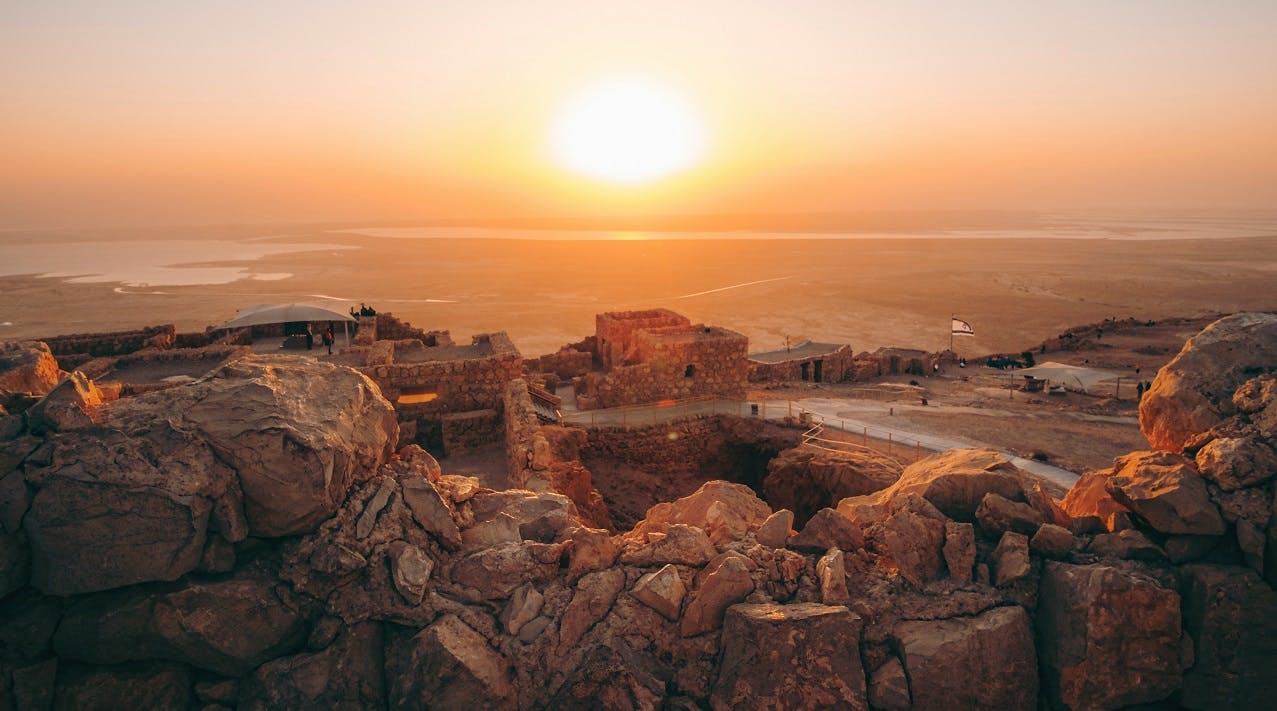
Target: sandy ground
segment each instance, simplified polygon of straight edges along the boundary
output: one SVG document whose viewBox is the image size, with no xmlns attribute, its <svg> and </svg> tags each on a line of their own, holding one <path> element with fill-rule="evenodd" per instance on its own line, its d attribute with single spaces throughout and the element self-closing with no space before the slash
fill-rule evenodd
<svg viewBox="0 0 1277 711">
<path fill-rule="evenodd" d="M 939 349 L 948 345 L 948 318 L 952 312 L 973 323 L 977 336 L 957 341 L 958 350 L 968 355 L 1017 350 L 1071 326 L 1112 317 L 1161 318 L 1176 315 L 1277 308 L 1277 238 L 1156 241 L 1044 239 L 914 239 L 630 241 L 542 241 L 379 238 L 310 229 L 270 238 L 301 243 L 341 244 L 350 247 L 271 256 L 250 262 L 202 262 L 238 266 L 275 280 L 246 279 L 223 285 L 126 287 L 115 283 L 75 284 L 56 278 L 0 277 L 0 325 L 0 339 L 120 329 L 174 322 L 181 330 L 199 330 L 232 317 L 238 308 L 261 303 L 322 300 L 323 295 L 370 303 L 427 329 L 448 328 L 460 344 L 475 333 L 506 330 L 525 355 L 539 355 L 594 332 L 594 315 L 607 310 L 664 307 L 747 334 L 755 351 L 783 348 L 784 339 L 850 343 L 859 351 L 886 345 Z M 226 229 L 212 235 L 224 240 L 258 238 L 263 232 Z M 102 239 L 80 247 L 110 254 L 110 242 Z M 12 232 L 0 238 L 7 241 L 35 238 Z M 350 302 L 331 302 L 344 312 Z"/>
</svg>

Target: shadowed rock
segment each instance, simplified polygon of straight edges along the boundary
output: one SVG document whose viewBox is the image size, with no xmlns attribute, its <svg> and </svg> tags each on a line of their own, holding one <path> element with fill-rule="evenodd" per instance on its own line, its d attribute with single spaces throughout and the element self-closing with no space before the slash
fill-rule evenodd
<svg viewBox="0 0 1277 711">
<path fill-rule="evenodd" d="M 868 709 L 864 674 L 859 654 L 847 652 L 859 648 L 862 620 L 844 607 L 802 603 L 788 605 L 766 604 L 737 604 L 728 610 L 723 627 L 723 661 L 710 698 L 711 708 L 718 710 L 752 708 L 798 709 L 815 708 Z"/>
<path fill-rule="evenodd" d="M 1116 500 L 1124 505 L 1158 531 L 1166 534 L 1219 535 L 1224 533 L 1224 523 L 1192 461 L 1179 455 L 1153 452 L 1136 452 L 1117 459 L 1114 475 L 1106 481 L 1106 487 Z"/>
</svg>

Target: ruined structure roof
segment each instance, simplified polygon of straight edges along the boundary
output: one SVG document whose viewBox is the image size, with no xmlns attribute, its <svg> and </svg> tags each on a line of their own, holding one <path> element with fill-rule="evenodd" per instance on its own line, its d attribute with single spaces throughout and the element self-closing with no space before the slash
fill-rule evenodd
<svg viewBox="0 0 1277 711">
<path fill-rule="evenodd" d="M 766 363 L 777 363 L 794 360 L 802 360 L 831 354 L 846 346 L 845 344 L 821 343 L 806 341 L 787 350 L 779 350 L 749 354 L 748 358 L 752 361 Z"/>
</svg>

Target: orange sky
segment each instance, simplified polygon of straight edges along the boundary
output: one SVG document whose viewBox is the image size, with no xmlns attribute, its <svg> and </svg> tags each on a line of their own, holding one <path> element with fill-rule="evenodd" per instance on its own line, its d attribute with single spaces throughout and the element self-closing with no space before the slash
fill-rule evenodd
<svg viewBox="0 0 1277 711">
<path fill-rule="evenodd" d="M 1085 1 L 902 3 L 725 1 L 380 3 L 260 2 L 179 3 L 160 0 L 8 3 L 0 13 L 0 228 L 99 224 L 475 218 L 573 215 L 965 209 L 1045 210 L 1104 207 L 1276 207 L 1277 203 L 1277 2 Z M 702 117 L 707 144 L 703 162 L 691 170 L 647 185 L 618 187 L 570 174 L 551 159 L 546 141 L 557 110 L 573 92 L 593 81 L 636 72 L 681 93 Z"/>
</svg>

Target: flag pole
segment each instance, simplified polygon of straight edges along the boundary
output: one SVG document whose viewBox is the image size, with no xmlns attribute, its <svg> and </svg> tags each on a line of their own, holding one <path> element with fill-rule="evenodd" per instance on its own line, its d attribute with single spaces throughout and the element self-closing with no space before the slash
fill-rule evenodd
<svg viewBox="0 0 1277 711">
<path fill-rule="evenodd" d="M 956 318 L 956 315 L 951 313 L 950 341 L 949 351 L 954 352 L 954 344 L 953 335 L 954 337 L 953 328 L 953 319 Z"/>
</svg>

